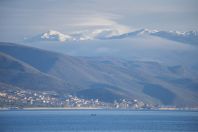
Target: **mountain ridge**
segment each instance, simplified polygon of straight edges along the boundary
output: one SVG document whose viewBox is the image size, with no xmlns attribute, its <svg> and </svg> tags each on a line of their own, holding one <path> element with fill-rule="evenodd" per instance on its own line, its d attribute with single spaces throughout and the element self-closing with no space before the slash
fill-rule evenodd
<svg viewBox="0 0 198 132">
<path fill-rule="evenodd" d="M 69 41 L 80 41 L 91 40 L 95 40 L 99 39 L 99 40 L 118 39 L 123 39 L 127 38 L 140 37 L 146 35 L 150 36 L 149 35 L 178 42 L 186 43 L 190 44 L 197 45 L 198 39 L 198 32 L 196 31 L 178 32 L 180 31 L 165 31 L 144 29 L 136 30 L 129 32 L 120 34 L 115 31 L 112 29 L 94 29 L 96 30 L 87 31 L 87 30 L 79 32 L 77 32 L 66 34 L 54 30 L 50 30 L 39 35 L 32 37 L 26 39 L 25 42 L 29 42 L 48 41 L 62 42 L 63 43 Z"/>
</svg>

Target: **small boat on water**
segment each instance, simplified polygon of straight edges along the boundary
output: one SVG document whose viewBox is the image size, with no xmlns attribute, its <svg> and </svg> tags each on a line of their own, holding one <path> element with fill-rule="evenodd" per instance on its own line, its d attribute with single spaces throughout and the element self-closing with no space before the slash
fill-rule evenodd
<svg viewBox="0 0 198 132">
<path fill-rule="evenodd" d="M 96 116 L 96 114 L 91 114 L 91 116 Z"/>
</svg>

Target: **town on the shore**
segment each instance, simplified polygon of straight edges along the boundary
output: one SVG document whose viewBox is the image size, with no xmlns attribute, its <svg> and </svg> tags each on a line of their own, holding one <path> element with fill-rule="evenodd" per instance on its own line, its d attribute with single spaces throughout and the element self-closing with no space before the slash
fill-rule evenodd
<svg viewBox="0 0 198 132">
<path fill-rule="evenodd" d="M 98 99 L 86 99 L 82 98 L 72 95 L 60 95 L 54 92 L 49 91 L 41 92 L 28 90 L 24 90 L 16 89 L 18 90 L 9 89 L 5 89 L 0 92 L 0 109 L 24 109 L 28 108 L 32 109 L 37 108 L 61 108 L 65 109 L 69 108 L 76 109 L 105 109 L 143 109 L 164 110 L 174 110 L 197 109 L 195 108 L 179 108 L 175 106 L 164 106 L 147 104 L 144 102 L 140 100 L 134 99 L 133 100 L 129 99 L 125 99 L 115 100 L 112 102 L 105 102 L 101 101 Z"/>
</svg>

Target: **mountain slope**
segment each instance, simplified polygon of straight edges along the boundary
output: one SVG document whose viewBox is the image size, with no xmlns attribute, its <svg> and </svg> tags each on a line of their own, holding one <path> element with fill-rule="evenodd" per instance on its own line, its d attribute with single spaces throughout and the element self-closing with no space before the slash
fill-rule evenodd
<svg viewBox="0 0 198 132">
<path fill-rule="evenodd" d="M 62 80 L 53 76 L 48 75 L 41 72 L 28 64 L 23 62 L 4 53 L 1 53 L 0 51 L 0 75 L 0 82 L 10 84 L 19 87 L 34 90 L 52 90 L 52 91 L 56 89 L 56 91 L 62 91 L 67 89 L 68 92 L 69 90 L 69 84 L 68 84 Z"/>
<path fill-rule="evenodd" d="M 15 85 L 24 89 L 31 89 L 40 90 L 55 91 L 64 94 L 75 94 L 84 98 L 98 98 L 103 101 L 113 101 L 116 99 L 120 99 L 124 98 L 141 100 L 147 103 L 184 106 L 193 106 L 198 105 L 197 101 L 198 97 L 197 88 L 198 87 L 197 76 L 194 72 L 182 66 L 167 66 L 157 62 L 143 61 L 131 61 L 106 57 L 103 58 L 99 57 L 90 58 L 82 57 L 73 57 L 56 53 L 25 46 L 14 44 L 0 42 L 0 51 L 4 53 L 0 55 L 5 59 L 1 59 L 1 82 L 4 83 Z M 18 71 L 16 72 L 9 72 L 11 71 Z"/>
<path fill-rule="evenodd" d="M 92 72 L 92 68 L 88 66 L 87 65 L 84 61 L 77 58 L 71 57 L 72 56 L 63 55 L 56 53 L 46 51 L 35 48 L 32 48 L 24 46 L 7 43 L 3 43 L 0 47 L 0 51 L 10 55 L 32 66 L 40 71 L 57 77 L 66 80 L 64 81 L 70 80 L 71 84 L 72 83 L 78 87 L 83 87 L 85 86 L 80 83 L 86 84 L 85 83 L 89 84 L 89 82 L 92 82 L 97 81 L 93 75 L 89 72 Z"/>
</svg>

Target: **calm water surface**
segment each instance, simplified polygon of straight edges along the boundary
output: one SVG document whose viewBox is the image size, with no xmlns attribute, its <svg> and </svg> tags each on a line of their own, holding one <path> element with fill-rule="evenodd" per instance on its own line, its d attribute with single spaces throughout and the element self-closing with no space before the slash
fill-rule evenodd
<svg viewBox="0 0 198 132">
<path fill-rule="evenodd" d="M 37 111 L 25 110 L 23 111 L 0 111 L 0 132 L 73 132 L 71 131 L 78 132 L 96 132 L 129 132 L 198 132 L 198 112 L 188 111 L 130 111 L 108 110 L 43 110 Z"/>
</svg>

